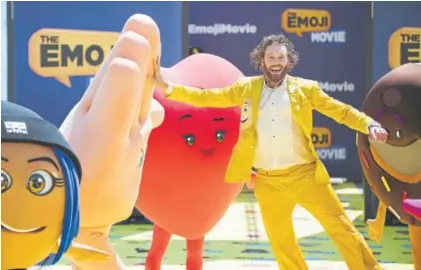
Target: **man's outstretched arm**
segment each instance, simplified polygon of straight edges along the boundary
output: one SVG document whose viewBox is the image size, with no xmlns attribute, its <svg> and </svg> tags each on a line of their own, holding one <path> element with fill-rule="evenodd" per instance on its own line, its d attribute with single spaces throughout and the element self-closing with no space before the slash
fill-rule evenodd
<svg viewBox="0 0 421 270">
<path fill-rule="evenodd" d="M 314 109 L 339 123 L 347 126 L 352 129 L 368 135 L 373 127 L 376 134 L 369 134 L 376 136 L 372 139 L 377 139 L 381 141 L 387 140 L 387 132 L 374 120 L 365 114 L 356 109 L 349 105 L 335 99 L 331 97 L 323 91 L 320 87 L 316 81 L 310 88 L 310 92 L 311 102 Z"/>
<path fill-rule="evenodd" d="M 238 81 L 231 85 L 221 88 L 207 89 L 203 89 L 171 83 L 166 81 L 163 77 L 160 70 L 159 58 L 155 64 L 155 71 L 154 78 L 156 86 L 161 89 L 166 97 L 172 100 L 189 104 L 198 107 L 206 107 L 223 108 L 236 106 L 240 106 L 243 87 Z"/>
</svg>

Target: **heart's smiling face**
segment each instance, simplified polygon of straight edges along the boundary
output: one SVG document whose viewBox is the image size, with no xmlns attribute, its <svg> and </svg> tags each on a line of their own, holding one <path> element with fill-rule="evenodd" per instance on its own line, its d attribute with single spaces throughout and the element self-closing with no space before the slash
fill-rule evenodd
<svg viewBox="0 0 421 270">
<path fill-rule="evenodd" d="M 195 238 L 203 236 L 220 220 L 231 203 L 241 190 L 243 184 L 228 184 L 224 182 L 224 177 L 233 149 L 239 136 L 241 117 L 240 108 L 213 109 L 209 108 L 198 108 L 166 99 L 156 90 L 155 97 L 165 109 L 165 118 L 163 124 L 152 132 L 149 142 L 138 200 L 136 205 L 139 210 L 153 222 L 166 230 L 184 237 Z M 176 65 L 163 71 L 166 78 L 171 81 L 184 85 L 189 85 L 205 89 L 227 86 L 242 76 L 241 72 L 230 63 L 218 57 L 204 54 L 196 54 L 183 60 Z"/>
<path fill-rule="evenodd" d="M 373 191 L 380 200 L 388 206 L 390 211 L 402 221 L 409 224 L 421 225 L 421 221 L 417 218 L 421 215 L 421 209 L 416 206 L 421 204 L 415 202 L 421 198 L 421 123 L 420 119 L 421 111 L 421 65 L 408 64 L 394 70 L 387 74 L 374 85 L 364 101 L 362 110 L 381 124 L 389 133 L 388 142 L 383 144 L 367 140 L 367 136 L 359 136 L 357 144 L 364 173 Z"/>
</svg>

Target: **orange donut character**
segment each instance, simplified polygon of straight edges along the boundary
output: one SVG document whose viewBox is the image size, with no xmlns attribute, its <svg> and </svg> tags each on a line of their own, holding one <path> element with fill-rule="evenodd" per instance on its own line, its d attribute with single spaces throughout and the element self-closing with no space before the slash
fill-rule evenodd
<svg viewBox="0 0 421 270">
<path fill-rule="evenodd" d="M 421 65 L 413 64 L 406 64 L 392 70 L 377 81 L 367 95 L 363 104 L 362 109 L 366 114 L 372 117 L 388 130 L 389 134 L 387 143 L 379 143 L 371 141 L 367 136 L 359 135 L 357 139 L 357 145 L 364 174 L 373 192 L 380 200 L 376 220 L 368 220 L 370 237 L 375 240 L 381 240 L 387 209 L 401 221 L 409 225 L 409 229 L 415 269 L 421 269 L 421 221 L 420 217 L 421 207 L 420 201 L 421 197 L 421 123 L 420 119 L 421 109 Z"/>
</svg>

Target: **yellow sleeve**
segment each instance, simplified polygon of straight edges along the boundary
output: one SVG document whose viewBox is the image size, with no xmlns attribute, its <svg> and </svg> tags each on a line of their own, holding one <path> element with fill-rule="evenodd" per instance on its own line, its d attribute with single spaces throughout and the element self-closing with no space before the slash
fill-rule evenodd
<svg viewBox="0 0 421 270">
<path fill-rule="evenodd" d="M 316 81 L 311 89 L 311 102 L 314 109 L 339 123 L 347 126 L 350 128 L 368 135 L 368 125 L 375 122 L 374 120 L 351 106 L 337 100 L 331 97 L 322 90 Z"/>
<path fill-rule="evenodd" d="M 243 95 L 243 87 L 238 81 L 233 84 L 223 88 L 207 89 L 202 89 L 186 86 L 174 84 L 173 86 L 168 88 L 164 93 L 167 98 L 172 100 L 189 104 L 193 106 L 200 107 L 206 107 L 223 108 L 237 106 L 241 106 L 241 99 Z"/>
</svg>

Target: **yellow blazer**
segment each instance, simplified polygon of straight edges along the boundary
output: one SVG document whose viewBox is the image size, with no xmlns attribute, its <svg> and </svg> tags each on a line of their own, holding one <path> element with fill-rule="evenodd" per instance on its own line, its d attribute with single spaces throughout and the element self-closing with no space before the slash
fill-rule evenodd
<svg viewBox="0 0 421 270">
<path fill-rule="evenodd" d="M 253 124 L 248 128 L 242 131 L 239 139 L 235 147 L 226 172 L 225 181 L 231 183 L 244 182 L 250 179 L 251 171 L 254 161 L 258 132 L 256 129 L 256 124 L 259 112 L 259 104 L 264 81 L 263 75 L 254 77 L 243 77 L 231 85 L 223 88 L 204 90 L 178 85 L 174 85 L 165 91 L 165 95 L 172 100 L 182 102 L 199 107 L 212 107 L 223 108 L 237 106 L 242 106 L 246 100 L 251 100 L 252 106 L 252 118 Z M 311 135 L 313 127 L 313 117 L 312 110 L 316 110 L 338 122 L 365 134 L 369 134 L 367 128 L 372 119 L 352 107 L 330 97 L 319 87 L 317 82 L 297 77 L 287 76 L 287 84 L 292 113 L 294 119 L 300 125 L 304 132 L 308 142 L 308 147 L 315 158 L 317 163 L 315 179 L 320 183 L 330 183 L 330 178 L 325 167 L 319 158 L 312 142 Z"/>
</svg>

